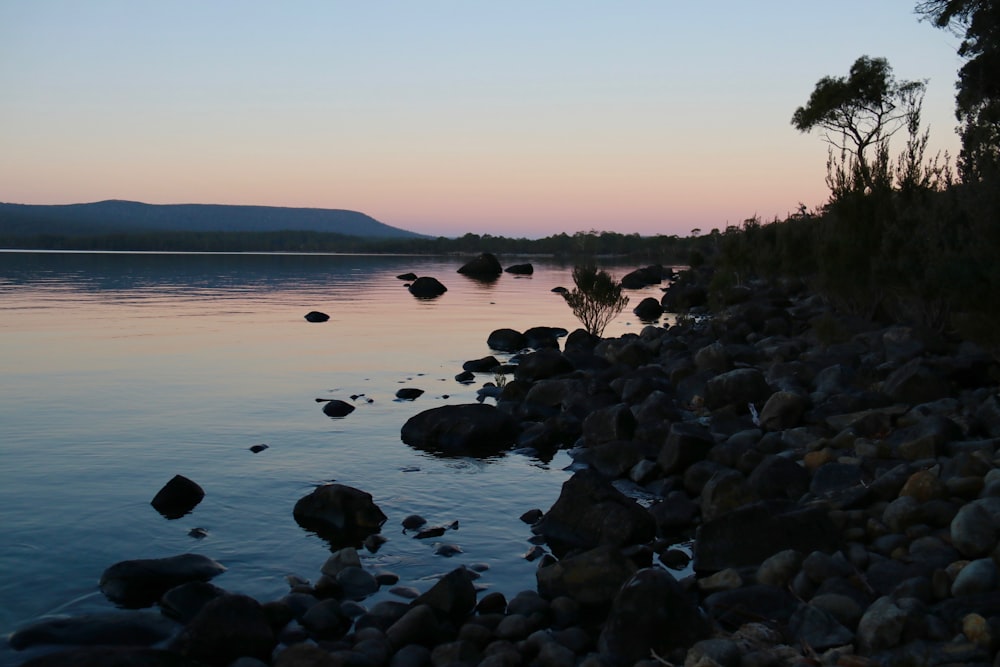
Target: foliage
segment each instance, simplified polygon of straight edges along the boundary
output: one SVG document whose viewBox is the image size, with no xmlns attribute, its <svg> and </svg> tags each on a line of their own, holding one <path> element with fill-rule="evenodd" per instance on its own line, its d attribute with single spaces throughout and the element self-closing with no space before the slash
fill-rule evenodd
<svg viewBox="0 0 1000 667">
<path fill-rule="evenodd" d="M 573 313 L 581 322 L 586 330 L 592 335 L 601 336 L 612 319 L 622 312 L 630 300 L 622 292 L 621 284 L 608 273 L 591 265 L 575 266 L 573 273 L 575 288 L 571 291 L 563 294 Z"/>
<path fill-rule="evenodd" d="M 846 168 L 845 178 L 872 190 L 880 186 L 877 169 L 873 170 L 867 152 L 870 148 L 876 151 L 876 165 L 888 148 L 887 142 L 892 135 L 909 123 L 914 110 L 919 111 L 926 84 L 920 81 L 897 82 L 886 59 L 862 56 L 854 62 L 847 77 L 823 77 L 816 85 L 806 105 L 797 109 L 792 116 L 792 126 L 804 133 L 820 127 L 824 132 L 824 139 L 838 151 Z"/>
<path fill-rule="evenodd" d="M 956 115 L 960 123 L 962 149 L 959 159 L 959 168 L 964 182 L 971 183 L 983 180 L 992 180 L 995 185 L 1000 169 L 1000 4 L 993 0 L 926 0 L 917 5 L 916 12 L 940 27 L 949 27 L 964 34 L 957 53 L 966 60 L 958 74 L 956 102 Z"/>
</svg>

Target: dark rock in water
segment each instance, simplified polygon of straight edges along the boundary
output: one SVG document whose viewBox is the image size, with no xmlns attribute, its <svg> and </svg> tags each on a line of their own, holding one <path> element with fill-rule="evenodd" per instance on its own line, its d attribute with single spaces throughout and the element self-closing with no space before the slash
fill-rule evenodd
<svg viewBox="0 0 1000 667">
<path fill-rule="evenodd" d="M 417 279 L 417 274 L 410 272 L 398 275 L 397 274 L 397 279 L 405 281 L 413 281 Z"/>
<path fill-rule="evenodd" d="M 447 574 L 439 580 L 425 593 L 421 595 L 412 602 L 412 607 L 427 605 L 441 618 L 447 619 L 454 623 L 461 621 L 473 611 L 476 603 L 476 592 L 473 582 L 474 576 L 464 567 L 460 567 Z"/>
<path fill-rule="evenodd" d="M 328 314 L 318 311 L 311 311 L 303 317 L 309 322 L 314 323 L 319 323 L 328 321 L 330 318 Z"/>
<path fill-rule="evenodd" d="M 344 635 L 350 627 L 351 619 L 344 610 L 341 601 L 334 599 L 327 599 L 311 607 L 303 616 L 300 622 L 313 638 L 323 640 L 338 639 Z"/>
<path fill-rule="evenodd" d="M 664 313 L 663 308 L 659 300 L 652 297 L 646 297 L 633 309 L 633 313 L 642 321 L 649 322 L 656 320 Z"/>
<path fill-rule="evenodd" d="M 490 355 L 476 360 L 470 360 L 463 363 L 463 371 L 486 373 L 494 372 L 501 364 L 494 356 Z"/>
<path fill-rule="evenodd" d="M 403 528 L 407 530 L 412 530 L 420 528 L 427 523 L 426 519 L 421 516 L 413 514 L 408 516 L 403 519 L 402 524 Z"/>
<path fill-rule="evenodd" d="M 524 263 L 509 266 L 504 270 L 507 272 L 516 275 L 533 275 L 533 265 L 530 263 Z"/>
<path fill-rule="evenodd" d="M 440 281 L 432 277 L 418 277 L 409 286 L 408 290 L 414 296 L 418 298 L 432 298 L 440 296 L 448 290 Z"/>
<path fill-rule="evenodd" d="M 468 262 L 458 269 L 458 273 L 472 277 L 496 277 L 502 274 L 503 270 L 501 265 L 496 256 L 490 253 L 483 253 L 474 259 Z"/>
<path fill-rule="evenodd" d="M 563 596 L 568 597 L 589 608 L 607 609 L 616 597 L 621 587 L 636 571 L 635 565 L 622 554 L 620 549 L 609 545 L 605 545 L 570 556 L 551 564 L 539 568 L 536 572 L 537 590 L 542 597 L 551 600 Z"/>
<path fill-rule="evenodd" d="M 142 559 L 123 561 L 115 564 L 106 569 L 100 579 L 100 587 L 105 596 L 111 601 L 123 607 L 136 608 L 153 605 L 167 590 L 190 581 L 207 581 L 224 572 L 226 568 L 214 560 L 200 554 L 185 554 L 171 557 L 156 559 Z"/>
<path fill-rule="evenodd" d="M 694 562 L 696 571 L 709 573 L 730 567 L 758 565 L 777 552 L 792 549 L 805 553 L 816 551 L 832 552 L 840 547 L 840 535 L 825 509 L 817 506 L 801 508 L 791 501 L 758 501 L 703 523 L 697 530 L 694 547 Z"/>
<path fill-rule="evenodd" d="M 550 291 L 553 293 L 561 294 L 565 294 L 570 293 L 568 289 L 562 286 L 553 287 Z"/>
<path fill-rule="evenodd" d="M 502 352 L 516 352 L 527 346 L 526 339 L 522 333 L 513 329 L 507 328 L 503 328 L 492 331 L 487 338 L 487 344 L 490 349 L 496 350 Z"/>
<path fill-rule="evenodd" d="M 349 403 L 338 399 L 325 401 L 323 408 L 323 413 L 332 418 L 340 418 L 348 415 L 355 410 L 355 407 Z"/>
<path fill-rule="evenodd" d="M 195 661 L 168 650 L 147 648 L 104 646 L 96 646 L 71 649 L 43 655 L 22 663 L 20 667 L 204 667 L 204 663 Z"/>
<path fill-rule="evenodd" d="M 559 345 L 558 338 L 562 337 L 567 335 L 567 330 L 559 327 L 537 326 L 528 329 L 524 332 L 524 336 L 526 347 L 535 349 L 546 348 L 558 348 Z"/>
<path fill-rule="evenodd" d="M 259 444 L 257 445 L 253 445 L 248 449 L 253 453 L 259 453 L 269 448 L 268 444 Z"/>
<path fill-rule="evenodd" d="M 193 581 L 182 584 L 167 591 L 159 600 L 159 605 L 164 615 L 174 618 L 185 624 L 194 618 L 201 609 L 210 601 L 226 594 L 226 591 L 208 582 L 200 581 Z"/>
<path fill-rule="evenodd" d="M 311 530 L 330 542 L 336 549 L 345 546 L 358 547 L 367 536 L 378 532 L 387 518 L 373 500 L 371 495 L 358 489 L 340 484 L 328 484 L 316 488 L 313 492 L 297 501 L 293 511 L 294 518 L 305 530 Z"/>
<path fill-rule="evenodd" d="M 518 425 L 509 415 L 487 404 L 461 404 L 437 407 L 420 413 L 410 418 L 401 428 L 401 437 L 404 443 L 416 448 L 448 456 L 483 456 L 495 454 L 512 446 L 517 438 Z"/>
<path fill-rule="evenodd" d="M 688 284 L 680 282 L 675 282 L 666 289 L 661 301 L 662 305 L 667 312 L 683 312 L 689 309 L 706 305 L 708 301 L 708 295 L 704 286 L 696 284 Z"/>
<path fill-rule="evenodd" d="M 396 391 L 395 397 L 403 400 L 414 400 L 423 394 L 424 390 L 416 388 L 402 388 Z"/>
<path fill-rule="evenodd" d="M 626 289 L 640 289 L 649 285 L 659 285 L 662 281 L 664 272 L 663 267 L 657 266 L 648 266 L 633 271 L 625 275 L 621 280 L 621 286 Z"/>
<path fill-rule="evenodd" d="M 17 651 L 40 644 L 59 645 L 115 645 L 150 646 L 167 638 L 180 626 L 158 613 L 148 612 L 109 612 L 70 617 L 47 618 L 17 629 L 9 636 L 8 644 Z"/>
<path fill-rule="evenodd" d="M 431 527 L 422 529 L 414 535 L 414 539 L 425 539 L 442 536 L 446 532 L 446 528 L 442 526 L 433 526 Z"/>
<path fill-rule="evenodd" d="M 195 482 L 181 475 L 176 475 L 167 482 L 154 497 L 151 504 L 160 514 L 169 519 L 177 519 L 187 514 L 197 506 L 205 496 L 204 490 Z"/>
<path fill-rule="evenodd" d="M 257 601 L 245 595 L 228 594 L 208 602 L 172 644 L 171 648 L 184 656 L 211 665 L 228 665 L 239 658 L 246 656 L 268 662 L 277 642 L 265 611 Z"/>
<path fill-rule="evenodd" d="M 537 521 L 541 519 L 544 513 L 539 509 L 535 508 L 525 512 L 520 516 L 520 520 L 525 523 L 531 525 L 537 523 Z"/>
<path fill-rule="evenodd" d="M 622 586 L 613 603 L 611 611 L 600 635 L 598 645 L 601 656 L 612 664 L 631 665 L 648 657 L 652 653 L 662 656 L 675 649 L 685 649 L 710 635 L 710 628 L 697 606 L 671 574 L 660 568 L 641 569 Z"/>
<path fill-rule="evenodd" d="M 655 535 L 655 524 L 650 514 L 634 500 L 624 495 L 592 469 L 579 470 L 564 483 L 559 497 L 550 509 L 532 529 L 536 533 L 544 536 L 549 545 L 557 555 L 574 548 L 588 549 L 605 544 L 618 547 L 648 542 Z"/>
<path fill-rule="evenodd" d="M 474 373 L 470 371 L 464 371 L 455 376 L 455 380 L 460 383 L 465 384 L 469 384 L 475 382 L 476 380 Z"/>
</svg>

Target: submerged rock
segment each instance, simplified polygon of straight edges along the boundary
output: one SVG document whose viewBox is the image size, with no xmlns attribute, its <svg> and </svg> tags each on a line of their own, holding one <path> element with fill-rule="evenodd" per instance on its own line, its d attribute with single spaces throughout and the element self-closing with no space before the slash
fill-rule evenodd
<svg viewBox="0 0 1000 667">
<path fill-rule="evenodd" d="M 516 422 L 507 414 L 487 404 L 461 404 L 437 407 L 420 413 L 410 418 L 401 428 L 401 437 L 404 443 L 417 448 L 448 456 L 485 456 L 495 454 L 514 445 L 518 430 Z"/>
<path fill-rule="evenodd" d="M 155 559 L 142 559 L 122 561 L 111 566 L 105 570 L 100 579 L 100 589 L 109 600 L 123 607 L 136 608 L 150 606 L 160 598 L 167 590 L 184 583 L 192 581 L 207 581 L 224 572 L 226 568 L 216 561 L 200 554 L 183 554 L 171 557 Z"/>
<path fill-rule="evenodd" d="M 339 484 L 328 484 L 316 488 L 312 493 L 299 499 L 293 510 L 294 519 L 304 528 L 315 532 L 335 546 L 359 546 L 368 535 L 378 532 L 387 518 L 381 510 L 374 502 L 370 494 L 350 486 Z"/>
</svg>

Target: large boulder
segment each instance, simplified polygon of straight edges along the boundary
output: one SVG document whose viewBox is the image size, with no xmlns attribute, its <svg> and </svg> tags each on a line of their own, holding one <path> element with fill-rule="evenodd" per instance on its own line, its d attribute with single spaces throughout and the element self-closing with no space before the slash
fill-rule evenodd
<svg viewBox="0 0 1000 667">
<path fill-rule="evenodd" d="M 652 297 L 646 297 L 633 309 L 633 313 L 642 321 L 647 322 L 651 322 L 657 319 L 662 315 L 664 311 L 660 301 Z"/>
<path fill-rule="evenodd" d="M 174 475 L 154 497 L 151 504 L 160 514 L 169 519 L 177 519 L 191 512 L 204 498 L 205 492 L 198 484 L 188 478 L 181 475 Z"/>
<path fill-rule="evenodd" d="M 301 527 L 316 533 L 338 548 L 346 546 L 359 546 L 366 536 L 379 531 L 387 517 L 374 502 L 370 494 L 350 486 L 339 484 L 327 484 L 318 487 L 309 494 L 299 499 L 293 509 L 294 518 Z"/>
<path fill-rule="evenodd" d="M 509 266 L 504 270 L 507 272 L 516 275 L 533 275 L 533 265 L 530 263 L 523 263 Z"/>
<path fill-rule="evenodd" d="M 660 568 L 647 568 L 638 571 L 622 586 L 615 599 L 610 613 L 599 638 L 598 647 L 604 662 L 617 666 L 632 665 L 650 656 L 652 652 L 662 657 L 675 649 L 686 649 L 696 642 L 709 636 L 710 628 L 697 606 L 670 573 Z"/>
<path fill-rule="evenodd" d="M 575 548 L 589 549 L 601 545 L 610 545 L 616 547 L 644 543 L 652 539 L 655 533 L 655 525 L 651 514 L 634 500 L 624 495 L 594 470 L 585 469 L 579 471 L 564 483 L 559 497 L 550 509 L 531 530 L 543 536 L 554 552 L 562 553 Z"/>
<path fill-rule="evenodd" d="M 447 456 L 485 456 L 497 454 L 513 445 L 518 433 L 518 425 L 510 416 L 489 404 L 473 404 L 446 405 L 421 412 L 407 420 L 401 430 L 401 437 L 404 443 L 416 448 Z"/>
<path fill-rule="evenodd" d="M 755 368 L 740 368 L 712 377 L 706 384 L 706 392 L 705 401 L 706 407 L 713 410 L 729 405 L 745 408 L 750 402 L 756 405 L 762 405 L 772 393 L 761 371 Z"/>
<path fill-rule="evenodd" d="M 657 285 L 661 283 L 664 275 L 664 270 L 662 266 L 654 265 L 640 268 L 626 274 L 621 280 L 621 286 L 626 289 L 639 289 L 651 285 Z"/>
<path fill-rule="evenodd" d="M 571 598 L 583 606 L 589 608 L 607 609 L 616 597 L 620 588 L 636 571 L 635 565 L 621 553 L 620 549 L 607 545 L 603 545 L 577 554 L 540 568 L 536 572 L 537 590 L 542 597 L 551 600 L 564 596 Z"/>
<path fill-rule="evenodd" d="M 442 619 L 457 623 L 470 614 L 476 606 L 476 591 L 471 572 L 464 567 L 460 567 L 453 570 L 436 582 L 429 590 L 413 600 L 412 604 L 414 608 L 425 605 L 431 609 Z"/>
<path fill-rule="evenodd" d="M 491 253 L 483 253 L 474 259 L 468 262 L 458 269 L 458 273 L 472 277 L 485 278 L 494 278 L 502 274 L 503 270 L 501 265 L 496 256 Z"/>
<path fill-rule="evenodd" d="M 527 342 L 525 336 L 519 331 L 509 328 L 494 329 L 487 338 L 487 344 L 489 348 L 501 352 L 507 352 L 511 353 L 519 351 L 527 346 Z"/>
<path fill-rule="evenodd" d="M 107 568 L 101 576 L 99 584 L 101 590 L 110 601 L 127 608 L 138 608 L 152 605 L 169 589 L 190 581 L 207 581 L 224 572 L 226 568 L 216 561 L 203 555 L 189 553 L 166 558 L 152 559 L 140 559 L 121 561 Z"/>
<path fill-rule="evenodd" d="M 134 646 L 153 645 L 171 636 L 178 628 L 177 623 L 159 613 L 132 611 L 128 612 L 107 612 L 68 617 L 45 618 L 15 630 L 8 638 L 8 643 L 16 650 L 23 650 L 29 647 L 42 644 L 53 645 L 130 645 Z"/>
<path fill-rule="evenodd" d="M 447 288 L 439 281 L 435 278 L 431 277 L 418 277 L 408 287 L 409 292 L 414 296 L 420 298 L 433 298 L 439 296 L 447 291 Z"/>
<path fill-rule="evenodd" d="M 531 382 L 559 376 L 573 371 L 574 367 L 572 362 L 562 353 L 557 349 L 543 348 L 521 357 L 515 371 L 515 379 Z"/>
</svg>

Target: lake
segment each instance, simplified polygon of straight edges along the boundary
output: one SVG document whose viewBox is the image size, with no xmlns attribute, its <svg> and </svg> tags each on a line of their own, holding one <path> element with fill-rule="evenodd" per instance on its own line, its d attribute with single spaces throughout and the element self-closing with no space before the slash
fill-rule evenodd
<svg viewBox="0 0 1000 667">
<path fill-rule="evenodd" d="M 376 553 L 361 552 L 364 567 L 398 573 L 401 584 L 427 590 L 436 577 L 462 564 L 484 564 L 481 585 L 510 595 L 535 586 L 534 565 L 524 559 L 532 532 L 518 517 L 531 508 L 547 510 L 556 499 L 571 461 L 564 452 L 547 462 L 514 453 L 488 460 L 436 457 L 402 444 L 399 429 L 412 414 L 444 404 L 472 402 L 488 374 L 465 386 L 454 380 L 465 361 L 492 354 L 485 343 L 491 330 L 546 325 L 574 330 L 579 325 L 553 286 L 572 286 L 572 265 L 534 259 L 533 276 L 503 275 L 493 283 L 480 283 L 455 272 L 467 258 L 401 256 L 0 252 L 0 528 L 0 631 L 6 634 L 39 616 L 112 610 L 96 586 L 103 569 L 120 560 L 202 552 L 229 568 L 212 583 L 266 601 L 285 595 L 290 573 L 315 581 L 330 551 L 325 541 L 299 527 L 291 516 L 295 502 L 319 484 L 333 480 L 368 491 L 388 518 L 381 532 L 390 539 Z M 154 494 L 177 473 L 203 486 L 206 496 L 190 515 L 170 521 L 149 505 Z M 418 300 L 396 276 L 410 271 L 439 278 L 449 290 L 436 300 Z M 401 520 L 418 513 L 432 524 L 459 523 L 440 538 L 420 541 L 402 532 Z M 644 296 L 661 296 L 658 287 L 629 292 L 631 303 L 605 335 L 642 331 L 631 310 Z M 315 398 L 351 400 L 358 408 L 344 419 L 327 418 Z M 425 390 L 416 401 L 397 401 L 395 392 L 405 386 Z M 463 551 L 449 558 L 435 555 L 435 543 L 454 543 Z M 14 654 L 3 642 L 0 664 L 17 664 L 31 654 Z M 330 314 L 328 323 L 308 323 L 303 316 L 313 309 Z M 607 266 L 618 278 L 637 266 Z M 208 532 L 201 540 L 188 534 L 196 526 Z M 249 448 L 260 443 L 269 448 L 255 455 Z M 367 602 L 390 596 L 384 589 Z"/>
</svg>

